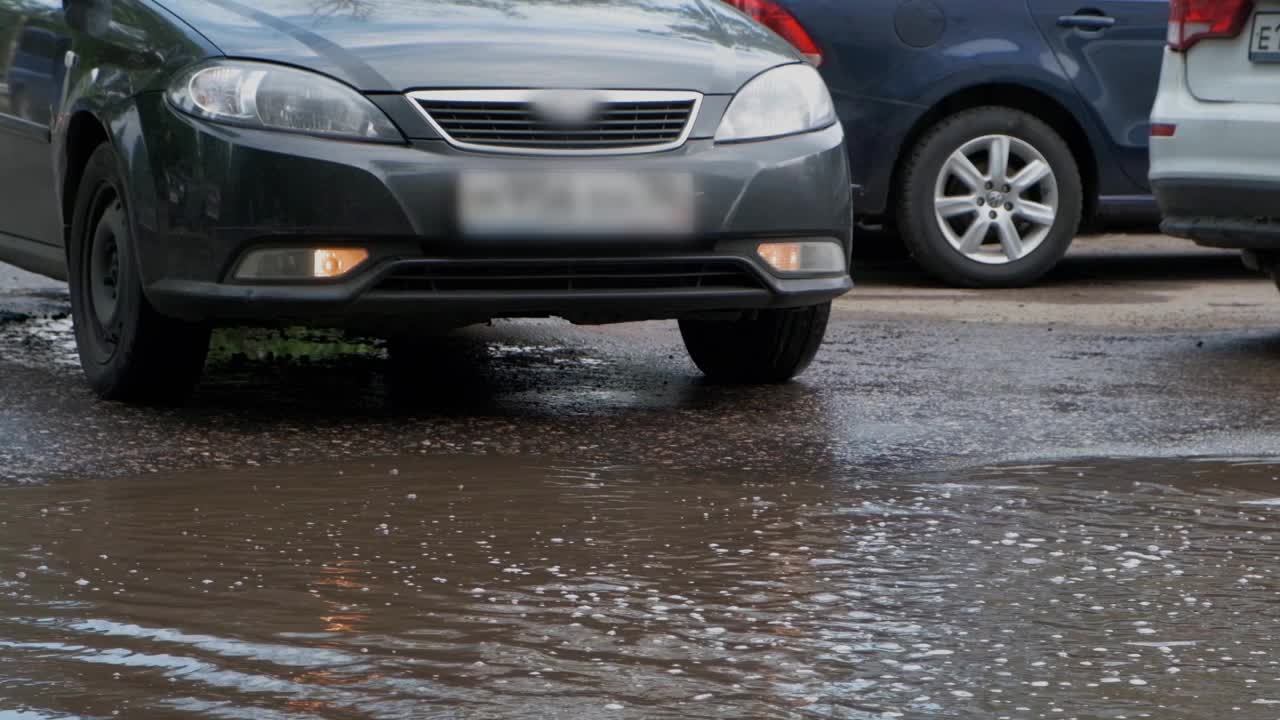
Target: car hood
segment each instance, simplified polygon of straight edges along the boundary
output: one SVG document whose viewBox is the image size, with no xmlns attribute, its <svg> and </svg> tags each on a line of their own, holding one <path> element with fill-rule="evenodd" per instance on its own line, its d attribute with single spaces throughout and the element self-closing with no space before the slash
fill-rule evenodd
<svg viewBox="0 0 1280 720">
<path fill-rule="evenodd" d="M 776 35 L 716 0 L 244 0 L 160 0 L 162 4 L 229 56 L 287 63 L 326 73 L 367 92 L 401 92 L 412 89 L 510 87 L 583 87 L 607 89 L 674 89 L 729 95 L 761 70 L 798 59 L 793 50 Z"/>
</svg>

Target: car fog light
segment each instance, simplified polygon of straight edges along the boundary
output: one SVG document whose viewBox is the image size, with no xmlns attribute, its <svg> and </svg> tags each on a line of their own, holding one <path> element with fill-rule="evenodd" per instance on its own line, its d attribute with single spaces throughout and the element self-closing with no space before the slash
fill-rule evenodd
<svg viewBox="0 0 1280 720">
<path fill-rule="evenodd" d="M 761 243 L 757 249 L 759 256 L 777 272 L 787 273 L 840 272 L 847 269 L 844 250 L 839 244 L 829 241 L 804 241 L 793 242 Z"/>
<path fill-rule="evenodd" d="M 236 280 L 289 280 L 332 279 L 344 276 L 365 262 L 369 258 L 368 250 L 361 248 L 272 248 L 251 251 L 241 260 L 234 274 Z"/>
</svg>

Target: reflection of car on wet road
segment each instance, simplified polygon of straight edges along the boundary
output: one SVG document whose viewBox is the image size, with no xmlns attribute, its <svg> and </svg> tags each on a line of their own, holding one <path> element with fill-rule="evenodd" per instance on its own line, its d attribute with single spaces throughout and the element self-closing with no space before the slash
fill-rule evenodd
<svg viewBox="0 0 1280 720">
<path fill-rule="evenodd" d="M 1276 209 L 1280 191 L 1280 154 L 1273 141 L 1280 129 L 1280 2 L 1182 3 L 1173 17 L 1158 96 L 1152 115 L 1152 184 L 1165 217 L 1162 227 L 1169 234 L 1190 238 L 1204 246 L 1246 249 L 1246 262 L 1280 278 L 1280 225 Z"/>
<path fill-rule="evenodd" d="M 1155 89 L 1168 16 L 1168 0 L 863 0 L 838 4 L 808 0 L 729 0 L 751 11 L 820 65 L 848 134 L 858 215 L 868 220 L 896 225 L 913 256 L 933 275 L 954 285 L 1003 286 L 1032 283 L 1059 262 L 1080 225 L 1103 212 L 1144 210 L 1154 216 L 1147 180 L 1148 117 Z"/>
<path fill-rule="evenodd" d="M 851 200 L 843 134 L 824 84 L 787 44 L 729 7 L 688 2 L 524 3 L 369 4 L 358 13 L 322 11 L 304 0 L 266 0 L 247 7 L 230 2 L 66 0 L 67 11 L 0 5 L 0 27 L 35 17 L 73 38 L 67 95 L 54 131 L 36 115 L 0 118 L 22 131 L 0 134 L 0 154 L 34 168 L 0 177 L 0 195 L 19 201 L 0 217 L 0 259 L 69 279 L 81 361 L 95 391 L 107 398 L 171 397 L 189 388 L 201 372 L 213 324 L 263 321 L 356 327 L 395 336 L 392 352 L 415 356 L 421 333 L 504 317 L 559 315 L 584 324 L 676 317 L 695 363 L 711 377 L 750 382 L 785 380 L 805 368 L 823 339 L 831 300 L 847 290 Z"/>
</svg>

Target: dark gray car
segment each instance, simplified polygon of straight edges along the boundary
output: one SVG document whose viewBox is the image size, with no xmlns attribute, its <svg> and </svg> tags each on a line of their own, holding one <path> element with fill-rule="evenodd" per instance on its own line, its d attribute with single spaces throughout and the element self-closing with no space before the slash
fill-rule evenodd
<svg viewBox="0 0 1280 720">
<path fill-rule="evenodd" d="M 54 106 L 37 108 L 0 97 L 0 153 L 9 163 L 0 180 L 0 259 L 70 281 L 77 340 L 86 376 L 102 397 L 127 400 L 180 398 L 201 373 L 212 327 L 232 323 L 326 325 L 384 334 L 394 355 L 429 352 L 428 334 L 499 317 L 561 316 L 583 324 L 677 317 L 693 361 L 712 378 L 748 382 L 782 382 L 804 369 L 823 339 L 831 300 L 849 289 L 851 193 L 842 131 L 820 77 L 778 36 L 715 0 L 345 0 L 256 0 L 64 0 L 63 5 L 0 1 L 0 63 L 28 26 L 49 30 L 59 72 L 42 75 L 57 87 L 27 89 Z"/>
</svg>

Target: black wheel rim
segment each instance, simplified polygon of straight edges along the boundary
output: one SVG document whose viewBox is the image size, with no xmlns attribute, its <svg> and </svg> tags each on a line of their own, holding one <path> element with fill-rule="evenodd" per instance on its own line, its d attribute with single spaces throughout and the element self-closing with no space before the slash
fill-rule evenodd
<svg viewBox="0 0 1280 720">
<path fill-rule="evenodd" d="M 83 279 L 83 295 L 88 311 L 84 317 L 93 325 L 93 332 L 106 356 L 111 357 L 119 341 L 123 323 L 122 293 L 126 281 L 125 250 L 128 246 L 128 222 L 123 203 L 113 187 L 105 186 L 97 192 L 93 205 L 93 220 L 86 238 L 85 275 Z"/>
</svg>

